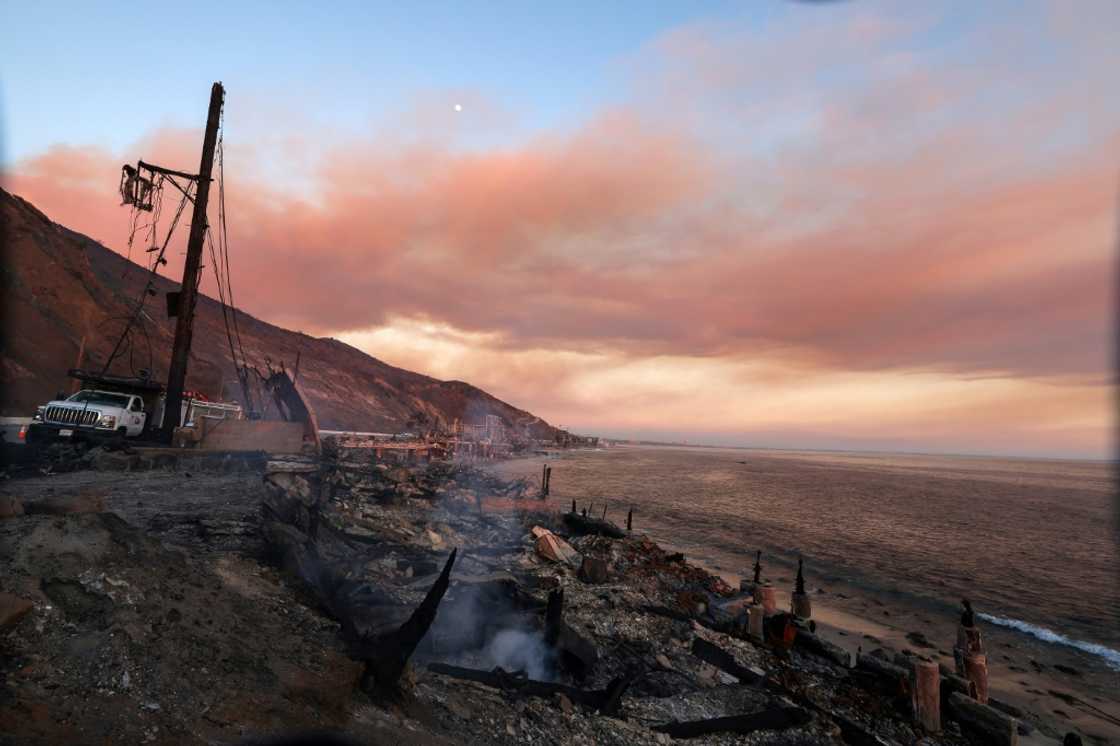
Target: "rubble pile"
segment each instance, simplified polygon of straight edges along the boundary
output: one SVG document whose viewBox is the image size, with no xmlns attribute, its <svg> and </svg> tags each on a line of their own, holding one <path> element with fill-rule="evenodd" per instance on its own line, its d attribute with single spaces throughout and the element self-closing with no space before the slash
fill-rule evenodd
<svg viewBox="0 0 1120 746">
<path fill-rule="evenodd" d="M 950 671 L 942 674 L 940 732 L 926 732 L 914 715 L 913 661 L 863 655 L 854 664 L 787 613 L 767 617 L 792 637 L 750 637 L 753 597 L 640 535 L 570 509 L 556 513 L 524 484 L 505 484 L 484 471 L 453 464 L 391 468 L 330 451 L 320 459 L 269 460 L 263 479 L 242 473 L 143 472 L 131 492 L 97 471 L 5 483 L 3 492 L 23 507 L 0 520 L 0 591 L 12 600 L 0 621 L 4 684 L 0 707 L 0 731 L 21 742 L 116 740 L 230 744 L 248 736 L 311 728 L 338 730 L 360 742 L 601 744 L 691 742 L 773 744 L 984 743 L 992 740 L 985 728 L 1018 732 L 1016 721 L 986 705 L 956 703 L 962 684 Z M 192 508 L 229 529 L 221 533 L 183 530 Z M 65 505 L 91 489 L 101 490 L 82 512 L 67 513 Z M 53 499 L 51 514 L 35 507 Z"/>
</svg>

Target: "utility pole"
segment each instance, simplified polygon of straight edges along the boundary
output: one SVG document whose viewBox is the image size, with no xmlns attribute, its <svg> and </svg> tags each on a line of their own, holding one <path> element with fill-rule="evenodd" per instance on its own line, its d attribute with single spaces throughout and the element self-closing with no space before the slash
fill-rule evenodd
<svg viewBox="0 0 1120 746">
<path fill-rule="evenodd" d="M 175 428 L 181 424 L 181 407 L 191 345 L 201 259 L 207 228 L 207 206 L 217 135 L 224 96 L 223 86 L 217 82 L 213 84 L 199 170 L 182 284 L 178 304 L 174 342 L 169 369 L 164 411 L 160 438 L 169 443 Z"/>
</svg>

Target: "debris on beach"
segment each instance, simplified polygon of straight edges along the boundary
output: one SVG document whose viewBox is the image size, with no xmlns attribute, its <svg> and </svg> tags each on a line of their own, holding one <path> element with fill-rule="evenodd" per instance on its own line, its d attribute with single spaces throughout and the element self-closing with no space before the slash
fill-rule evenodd
<svg viewBox="0 0 1120 746">
<path fill-rule="evenodd" d="M 0 520 L 4 696 L 0 701 L 0 730 L 27 744 L 83 739 L 231 744 L 247 737 L 312 728 L 338 731 L 359 740 L 435 743 L 665 743 L 676 738 L 698 743 L 834 744 L 1016 742 L 1020 719 L 979 700 L 975 666 L 951 672 L 920 658 L 895 659 L 879 651 L 855 656 L 815 634 L 809 607 L 796 600 L 790 612 L 777 610 L 756 558 L 755 584 L 739 589 L 638 533 L 623 529 L 598 515 L 551 511 L 525 483 L 508 483 L 470 465 L 437 463 L 406 469 L 328 452 L 321 457 L 270 458 L 255 468 L 221 471 L 193 462 L 189 478 L 180 463 L 142 472 L 125 488 L 107 472 L 83 470 L 52 477 L 49 489 L 32 479 L 18 481 L 23 509 Z M 805 594 L 801 571 L 794 593 Z"/>
</svg>

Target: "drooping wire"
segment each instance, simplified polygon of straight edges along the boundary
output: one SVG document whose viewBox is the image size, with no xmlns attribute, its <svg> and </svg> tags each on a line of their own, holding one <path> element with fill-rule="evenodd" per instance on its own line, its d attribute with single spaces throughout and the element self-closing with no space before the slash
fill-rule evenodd
<svg viewBox="0 0 1120 746">
<path fill-rule="evenodd" d="M 224 184 L 224 110 L 219 123 L 219 134 L 217 146 L 218 174 L 219 229 L 216 251 L 209 227 L 207 229 L 207 238 L 216 281 L 230 356 L 241 387 L 245 405 L 251 418 L 255 415 L 253 400 L 248 381 L 248 361 L 245 352 L 238 322 L 238 314 L 233 295 L 229 258 L 229 245 Z"/>
<path fill-rule="evenodd" d="M 151 370 L 154 361 L 149 333 L 143 321 L 144 309 L 148 297 L 154 294 L 155 278 L 158 274 L 159 265 L 165 263 L 164 256 L 188 200 L 190 184 L 180 200 L 177 210 L 158 253 L 151 262 L 147 279 L 139 295 L 133 303 L 133 312 L 128 316 L 125 326 L 112 351 L 101 370 L 101 375 L 105 375 L 112 364 L 125 348 L 129 351 L 130 369 L 135 376 L 136 372 L 133 364 L 131 331 L 137 322 L 141 322 L 141 328 L 147 340 L 149 363 L 147 370 Z M 151 240 L 148 242 L 154 244 L 155 217 L 153 219 Z M 160 198 L 163 192 L 158 191 L 155 197 Z M 123 347 L 127 341 L 127 348 Z M 132 240 L 130 236 L 130 247 Z"/>
<path fill-rule="evenodd" d="M 144 230 L 146 252 L 150 254 L 154 248 L 158 232 L 158 227 L 162 206 L 162 192 L 164 184 L 164 174 L 155 175 L 149 198 L 151 202 L 151 220 L 147 223 L 140 226 L 140 215 L 143 211 L 135 201 L 131 204 L 129 234 L 127 242 L 127 258 L 129 262 L 122 273 L 122 279 L 127 275 L 131 267 L 131 262 L 133 246 L 136 236 Z M 151 260 L 149 260 L 149 271 L 151 268 Z"/>
</svg>

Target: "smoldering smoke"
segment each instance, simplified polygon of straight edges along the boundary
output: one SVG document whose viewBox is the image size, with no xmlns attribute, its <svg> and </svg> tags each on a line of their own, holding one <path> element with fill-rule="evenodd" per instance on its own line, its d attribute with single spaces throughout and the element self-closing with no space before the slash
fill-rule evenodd
<svg viewBox="0 0 1120 746">
<path fill-rule="evenodd" d="M 523 671 L 529 678 L 542 681 L 552 681 L 554 668 L 551 663 L 549 649 L 540 633 L 509 628 L 500 631 L 490 640 L 483 652 L 483 657 L 487 668 L 499 667 L 508 671 Z"/>
</svg>

